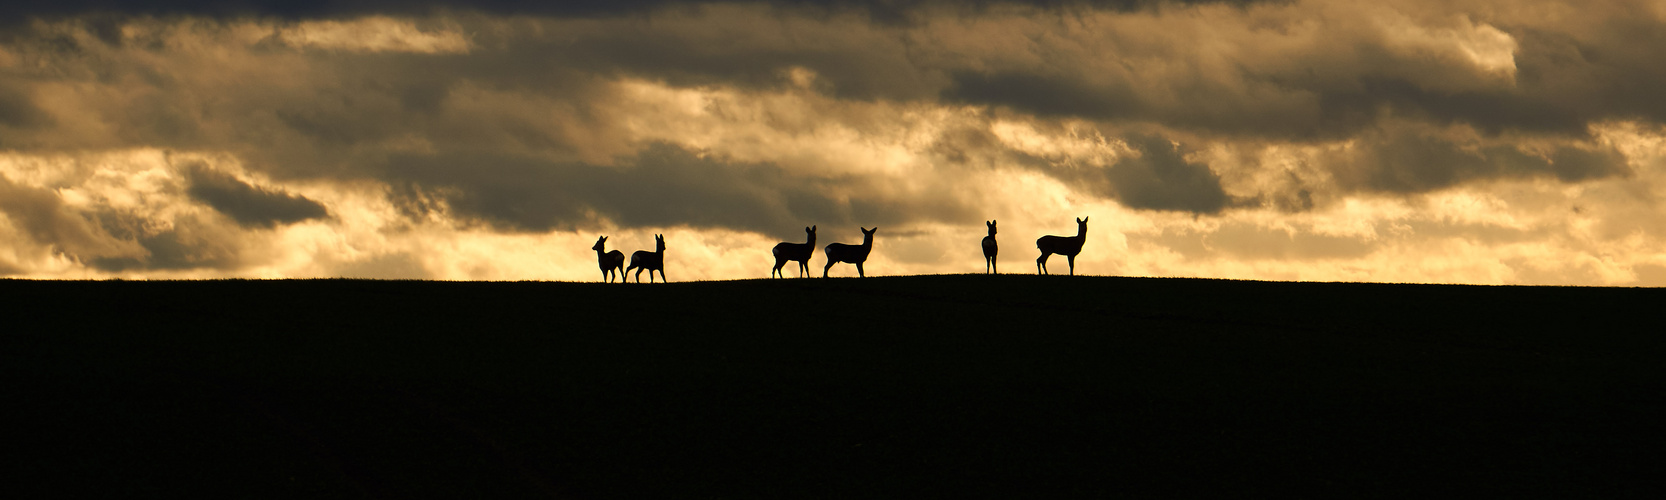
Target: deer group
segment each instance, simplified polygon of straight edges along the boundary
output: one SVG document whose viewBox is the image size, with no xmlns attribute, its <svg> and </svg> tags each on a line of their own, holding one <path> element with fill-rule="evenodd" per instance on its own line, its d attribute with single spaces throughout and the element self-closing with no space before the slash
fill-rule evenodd
<svg viewBox="0 0 1666 500">
<path fill-rule="evenodd" d="M 823 278 L 828 277 L 829 271 L 834 264 L 842 262 L 855 264 L 860 278 L 866 276 L 863 265 L 872 251 L 873 237 L 878 228 L 860 228 L 864 236 L 862 244 L 858 245 L 839 243 L 828 244 L 824 249 L 826 260 Z M 804 243 L 781 242 L 771 249 L 776 261 L 770 277 L 785 277 L 781 270 L 788 261 L 798 262 L 801 278 L 809 273 L 808 261 L 812 258 L 816 239 L 816 226 L 805 227 L 808 240 Z"/>
<path fill-rule="evenodd" d="M 592 249 L 596 251 L 599 266 L 603 274 L 604 280 L 611 283 L 616 270 L 621 283 L 628 282 L 627 272 L 635 268 L 637 282 L 640 283 L 641 273 L 645 270 L 649 271 L 650 283 L 654 280 L 654 271 L 658 271 L 662 281 L 668 282 L 664 273 L 664 253 L 665 247 L 663 235 L 655 235 L 656 245 L 656 250 L 652 252 L 646 251 L 637 251 L 632 254 L 629 266 L 625 266 L 625 256 L 618 250 L 606 251 L 604 246 L 608 236 L 600 236 Z"/>
<path fill-rule="evenodd" d="M 601 236 L 592 248 L 596 252 L 599 266 L 606 281 L 611 283 L 616 270 L 621 282 L 626 282 L 628 272 L 635 268 L 638 284 L 642 271 L 647 270 L 652 284 L 655 270 L 659 272 L 661 280 L 668 282 L 664 272 L 664 255 L 665 245 L 663 235 L 655 235 L 656 251 L 635 251 L 631 256 L 629 267 L 624 265 L 624 256 L 620 251 L 605 251 L 606 236 Z M 1076 218 L 1077 232 L 1074 236 L 1047 235 L 1035 240 L 1040 255 L 1036 260 L 1038 274 L 1049 274 L 1045 263 L 1052 254 L 1066 255 L 1070 275 L 1074 276 L 1074 259 L 1081 251 L 1086 239 L 1088 217 Z M 813 256 L 817 237 L 817 226 L 805 227 L 806 239 L 805 243 L 781 242 L 774 246 L 771 252 L 775 261 L 770 276 L 786 278 L 783 268 L 787 262 L 796 262 L 799 276 L 804 277 L 810 274 L 809 261 Z M 859 277 L 865 277 L 864 263 L 872 253 L 874 236 L 878 228 L 869 229 L 862 226 L 863 240 L 861 244 L 830 243 L 823 248 L 826 260 L 822 277 L 828 277 L 830 269 L 837 263 L 855 264 Z M 998 274 L 997 220 L 985 221 L 988 234 L 980 242 L 986 264 L 986 274 Z"/>
</svg>

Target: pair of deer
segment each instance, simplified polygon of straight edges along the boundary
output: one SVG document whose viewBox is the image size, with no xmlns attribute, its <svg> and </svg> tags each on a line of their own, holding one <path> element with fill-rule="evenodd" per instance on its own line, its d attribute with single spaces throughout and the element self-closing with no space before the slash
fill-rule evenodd
<svg viewBox="0 0 1666 500">
<path fill-rule="evenodd" d="M 863 264 L 871 252 L 874 232 L 878 231 L 876 227 L 872 229 L 860 228 L 863 233 L 863 244 L 855 245 L 839 243 L 831 243 L 824 248 L 827 262 L 824 268 L 824 278 L 828 276 L 828 271 L 834 264 L 842 262 L 855 264 L 860 277 L 865 277 Z M 805 227 L 808 240 L 804 243 L 781 242 L 772 249 L 775 261 L 771 276 L 772 278 L 778 275 L 784 278 L 784 274 L 781 270 L 787 261 L 794 261 L 798 263 L 801 277 L 809 273 L 808 262 L 813 254 L 816 237 L 816 226 Z"/>
<path fill-rule="evenodd" d="M 1087 230 L 1087 218 L 1080 218 L 1075 220 L 1078 226 L 1078 233 L 1073 237 L 1049 235 L 1039 238 L 1036 243 L 1042 255 L 1036 260 L 1039 274 L 1048 274 L 1046 267 L 1046 261 L 1053 254 L 1066 255 L 1070 268 L 1070 274 L 1073 275 L 1074 263 L 1074 257 L 1079 254 L 1084 243 Z M 986 261 L 986 274 L 993 272 L 998 275 L 998 267 L 995 260 L 999 249 L 996 240 L 996 221 L 985 221 L 989 233 L 982 241 L 982 248 Z"/>
<path fill-rule="evenodd" d="M 606 236 L 601 236 L 592 248 L 597 252 L 598 262 L 604 277 L 608 282 L 612 282 L 614 270 L 618 270 L 618 276 L 621 283 L 626 282 L 627 274 L 631 269 L 636 269 L 636 279 L 640 284 L 640 276 L 643 270 L 648 270 L 652 284 L 655 270 L 659 271 L 661 280 L 668 283 L 663 270 L 664 264 L 663 256 L 665 245 L 662 235 L 655 235 L 656 247 L 655 252 L 637 251 L 632 254 L 629 267 L 624 267 L 624 256 L 619 250 L 605 251 Z"/>
</svg>

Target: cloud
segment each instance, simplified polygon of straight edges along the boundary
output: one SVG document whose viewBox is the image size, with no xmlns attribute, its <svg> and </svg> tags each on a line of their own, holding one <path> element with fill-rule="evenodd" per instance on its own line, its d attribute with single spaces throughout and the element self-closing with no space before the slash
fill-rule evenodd
<svg viewBox="0 0 1666 500">
<path fill-rule="evenodd" d="M 993 139 L 974 136 L 955 141 L 960 147 L 988 149 L 991 144 L 1005 145 L 1018 164 L 1036 169 L 1086 193 L 1114 199 L 1130 209 L 1176 211 L 1204 215 L 1217 214 L 1228 208 L 1246 203 L 1227 194 L 1218 175 L 1205 163 L 1188 159 L 1183 146 L 1159 134 L 1130 132 L 1115 140 L 1108 140 L 1096 129 L 1071 131 L 1079 140 L 1062 142 L 1039 141 L 1035 129 L 1017 129 L 1007 124 L 998 124 Z"/>
<path fill-rule="evenodd" d="M 121 258 L 136 258 L 144 255 L 145 251 L 140 245 L 113 237 L 100 226 L 100 221 L 83 216 L 79 211 L 65 204 L 57 193 L 49 190 L 16 183 L 0 174 L 0 211 L 23 236 L 54 253 L 64 254 L 76 259 Z"/>
<path fill-rule="evenodd" d="M 1121 158 L 1105 172 L 1106 187 L 1116 199 L 1133 208 L 1164 210 L 1178 210 L 1204 214 L 1217 213 L 1231 204 L 1220 183 L 1220 178 L 1205 165 L 1185 160 L 1177 146 L 1165 138 L 1154 135 L 1131 135 L 1124 139 L 1140 156 Z"/>
<path fill-rule="evenodd" d="M 556 2 L 532 0 L 431 0 L 416 2 L 377 0 L 331 0 L 327 1 L 249 0 L 230 2 L 207 0 L 173 0 L 138 2 L 112 2 L 100 0 L 65 0 L 56 2 L 7 4 L 0 13 L 9 18 L 64 16 L 93 13 L 113 13 L 127 15 L 198 15 L 215 17 L 272 16 L 295 19 L 306 18 L 356 16 L 375 14 L 428 15 L 440 11 L 474 11 L 500 15 L 573 16 L 578 17 L 625 14 L 678 8 L 706 3 L 698 0 L 569 0 Z M 1255 3 L 1262 0 L 984 0 L 970 2 L 952 0 L 739 0 L 731 3 L 828 10 L 857 10 L 881 20 L 903 22 L 915 11 L 928 8 L 954 7 L 962 9 L 985 9 L 995 5 L 1031 5 L 1044 8 L 1076 7 L 1126 11 L 1166 5 L 1225 4 L 1241 5 Z"/>
<path fill-rule="evenodd" d="M 785 238 L 800 232 L 804 225 L 889 225 L 901 222 L 951 220 L 967 216 L 972 210 L 951 197 L 894 195 L 868 179 L 796 172 L 775 164 L 734 162 L 661 142 L 608 166 L 492 154 L 402 155 L 391 157 L 379 176 L 402 187 L 396 195 L 408 214 L 422 218 L 435 209 L 511 231 L 571 230 L 598 227 L 603 221 L 628 227 L 685 226 L 745 230 Z"/>
<path fill-rule="evenodd" d="M 328 210 L 319 203 L 301 196 L 251 185 L 231 175 L 213 170 L 200 163 L 187 164 L 181 169 L 189 184 L 187 192 L 191 198 L 200 201 L 229 216 L 242 226 L 253 228 L 271 228 L 281 224 L 287 224 L 328 217 Z"/>
<path fill-rule="evenodd" d="M 30 97 L 22 92 L 13 85 L 8 85 L 0 81 L 0 127 L 23 129 L 35 128 L 52 124 L 50 117 L 36 106 Z M 8 145 L 0 138 L 0 148 Z"/>
<path fill-rule="evenodd" d="M 1565 142 L 1536 145 L 1536 152 L 1521 145 L 1448 131 L 1402 126 L 1391 126 L 1361 136 L 1350 149 L 1338 152 L 1326 158 L 1326 164 L 1333 166 L 1338 183 L 1344 188 L 1397 193 L 1420 193 L 1447 188 L 1471 181 L 1513 178 L 1553 178 L 1569 183 L 1629 175 L 1631 171 L 1621 153 L 1613 148 Z"/>
<path fill-rule="evenodd" d="M 143 256 L 104 256 L 88 259 L 86 263 L 96 269 L 109 272 L 130 272 L 208 269 L 224 271 L 235 270 L 244 263 L 241 258 L 243 240 L 234 232 L 191 218 L 182 218 L 172 221 L 170 229 L 134 234 L 132 241 L 144 249 Z"/>
</svg>

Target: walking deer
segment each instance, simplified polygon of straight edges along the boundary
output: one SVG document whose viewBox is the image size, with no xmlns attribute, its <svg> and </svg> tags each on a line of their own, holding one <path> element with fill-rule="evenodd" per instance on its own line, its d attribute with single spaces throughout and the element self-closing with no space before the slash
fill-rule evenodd
<svg viewBox="0 0 1666 500">
<path fill-rule="evenodd" d="M 632 269 L 636 269 L 636 281 L 640 284 L 640 276 L 643 270 L 648 270 L 651 284 L 653 280 L 653 271 L 658 271 L 663 282 L 668 282 L 663 270 L 663 257 L 665 245 L 662 235 L 655 235 L 656 247 L 655 252 L 637 251 L 632 254 L 630 265 L 621 273 L 622 277 Z"/>
<path fill-rule="evenodd" d="M 809 274 L 808 261 L 813 255 L 814 245 L 816 241 L 816 226 L 805 227 L 807 235 L 807 241 L 803 244 L 787 242 L 781 242 L 772 249 L 772 253 L 775 258 L 775 262 L 771 277 L 779 275 L 784 279 L 784 274 L 781 270 L 787 261 L 794 261 L 799 264 L 800 278 Z"/>
<path fill-rule="evenodd" d="M 606 236 L 601 236 L 592 248 L 597 253 L 598 263 L 606 281 L 611 283 L 614 275 L 614 271 L 618 269 L 618 276 L 621 283 L 625 282 L 625 277 L 623 269 L 624 265 L 624 256 L 619 250 L 607 251 L 604 254 L 605 246 Z"/>
<path fill-rule="evenodd" d="M 982 239 L 982 248 L 983 254 L 986 260 L 986 274 L 993 273 L 998 274 L 997 258 L 998 248 L 996 238 L 996 221 L 986 221 L 988 233 L 986 237 Z"/>
<path fill-rule="evenodd" d="M 872 229 L 860 228 L 864 235 L 862 245 L 851 245 L 839 243 L 832 243 L 823 248 L 828 261 L 824 268 L 824 278 L 828 277 L 828 270 L 836 263 L 843 262 L 855 264 L 860 277 L 865 277 L 863 264 L 871 252 L 874 232 L 878 231 L 876 227 Z"/>
<path fill-rule="evenodd" d="M 1036 243 L 1042 255 L 1036 260 L 1039 274 L 1047 274 L 1046 261 L 1054 253 L 1067 256 L 1070 268 L 1070 273 L 1073 277 L 1074 257 L 1079 254 L 1085 241 L 1088 220 L 1084 217 L 1076 220 L 1078 227 L 1077 235 L 1069 237 L 1049 235 L 1039 238 Z"/>
</svg>

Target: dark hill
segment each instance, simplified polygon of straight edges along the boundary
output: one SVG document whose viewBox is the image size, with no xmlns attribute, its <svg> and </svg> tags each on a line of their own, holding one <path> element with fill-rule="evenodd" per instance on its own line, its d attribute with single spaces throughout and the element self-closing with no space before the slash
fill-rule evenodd
<svg viewBox="0 0 1666 500">
<path fill-rule="evenodd" d="M 1523 496 L 1650 496 L 1661 491 L 1666 342 L 1659 324 L 1666 291 L 1651 289 L 1284 283 L 1212 280 L 959 275 L 943 276 L 644 284 L 355 281 L 54 282 L 0 281 L 0 299 L 13 316 L 0 342 L 9 413 L 25 417 L 8 432 L 9 484 L 69 496 L 138 495 L 305 498 L 336 497 L 780 498 L 1145 496 L 1318 494 L 1397 497 L 1436 492 Z"/>
</svg>

